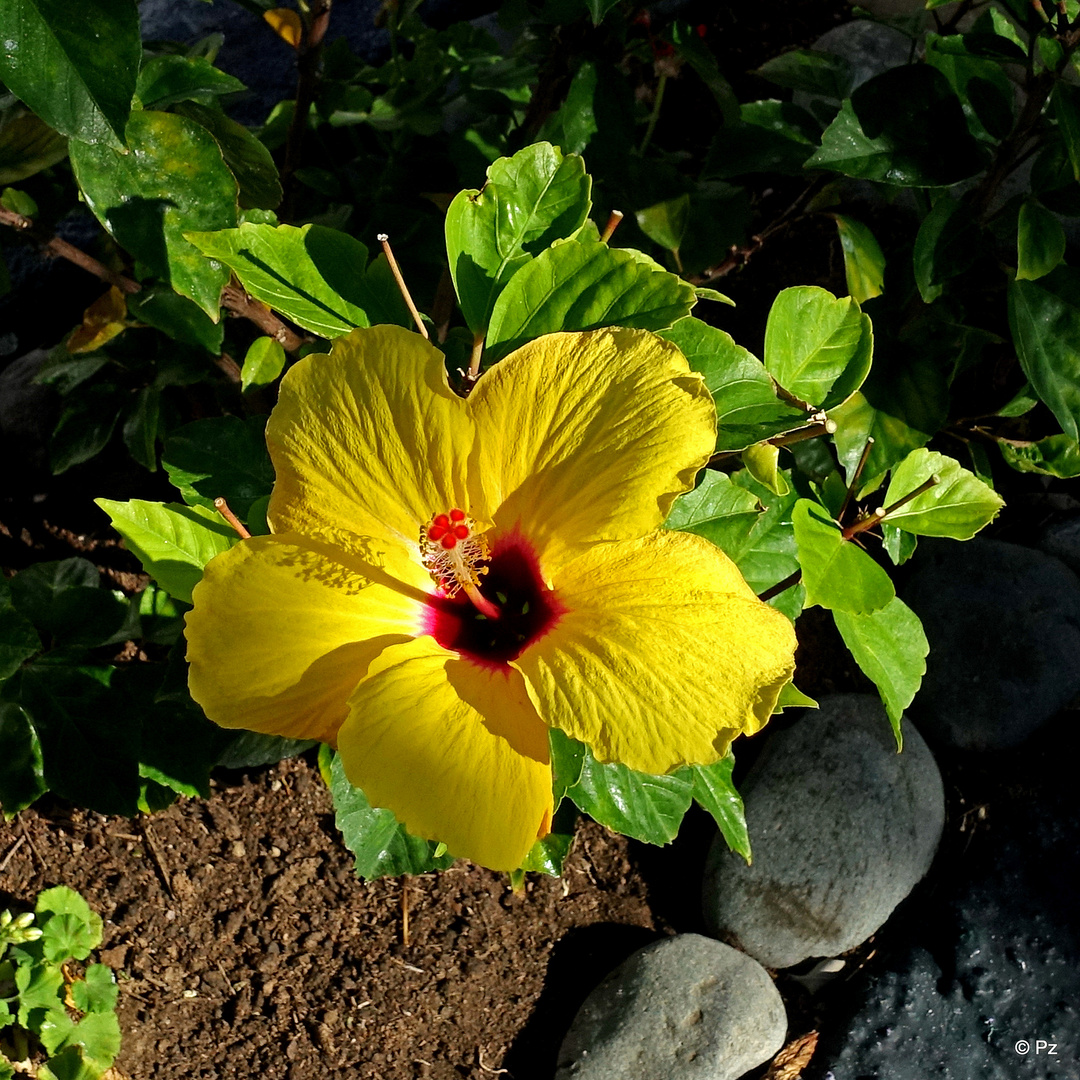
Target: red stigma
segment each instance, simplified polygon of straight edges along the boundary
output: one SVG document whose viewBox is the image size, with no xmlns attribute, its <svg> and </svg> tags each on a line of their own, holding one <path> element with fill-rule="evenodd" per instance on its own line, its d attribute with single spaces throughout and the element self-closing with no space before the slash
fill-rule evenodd
<svg viewBox="0 0 1080 1080">
<path fill-rule="evenodd" d="M 456 523 L 464 521 L 466 515 L 464 511 L 458 508 L 450 509 L 448 520 Z M 446 515 L 439 515 L 445 519 Z M 440 518 L 436 518 L 437 523 Z"/>
<path fill-rule="evenodd" d="M 455 535 L 456 529 L 455 532 L 447 532 L 441 536 L 441 544 L 444 549 L 449 550 L 453 549 L 457 544 L 459 538 Z"/>
</svg>

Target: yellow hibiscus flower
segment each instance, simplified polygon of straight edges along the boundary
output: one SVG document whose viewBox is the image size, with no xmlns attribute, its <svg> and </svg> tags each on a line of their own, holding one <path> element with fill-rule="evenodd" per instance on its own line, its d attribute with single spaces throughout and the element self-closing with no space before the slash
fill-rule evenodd
<svg viewBox="0 0 1080 1080">
<path fill-rule="evenodd" d="M 416 333 L 380 325 L 338 338 L 329 354 L 304 358 L 286 374 L 266 434 L 277 477 L 267 516 L 273 533 L 244 540 L 208 564 L 186 621 L 191 694 L 217 724 L 336 744 L 349 780 L 418 836 L 444 842 L 450 852 L 495 869 L 514 869 L 549 828 L 553 806 L 548 727 L 585 742 L 598 759 L 657 774 L 724 756 L 733 737 L 760 729 L 793 671 L 794 633 L 789 620 L 757 599 L 730 560 L 704 538 L 659 529 L 677 495 L 689 488 L 715 446 L 715 410 L 703 382 L 673 345 L 648 332 L 615 329 L 541 336 L 483 374 L 466 400 L 449 389 L 442 354 Z"/>
</svg>

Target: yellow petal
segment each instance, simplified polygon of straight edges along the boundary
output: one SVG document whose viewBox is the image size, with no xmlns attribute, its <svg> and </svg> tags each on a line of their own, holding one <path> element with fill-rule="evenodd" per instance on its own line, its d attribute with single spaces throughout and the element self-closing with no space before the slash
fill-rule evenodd
<svg viewBox="0 0 1080 1080">
<path fill-rule="evenodd" d="M 449 389 L 442 354 L 417 334 L 396 326 L 383 325 L 354 331 L 336 340 L 329 355 L 314 354 L 298 362 L 283 378 L 278 402 L 267 425 L 267 441 L 277 476 L 267 516 L 274 532 L 294 531 L 319 536 L 333 530 L 393 539 L 415 552 L 420 531 L 432 516 L 458 506 L 477 516 L 484 516 L 468 504 L 466 471 L 474 437 L 465 402 Z"/>
<path fill-rule="evenodd" d="M 381 650 L 421 632 L 426 607 L 416 586 L 393 584 L 410 573 L 410 565 L 399 550 L 370 551 L 370 564 L 293 534 L 251 537 L 211 560 L 193 594 L 194 608 L 186 617 L 190 691 L 209 717 L 220 725 L 297 738 L 332 740 L 347 714 L 347 700 Z"/>
<path fill-rule="evenodd" d="M 676 495 L 688 489 L 715 447 L 716 411 L 703 382 L 675 346 L 647 331 L 605 329 L 583 333 L 565 333 L 543 336 L 516 351 L 481 377 L 467 402 L 478 427 L 480 476 L 499 531 L 511 531 L 516 523 L 535 546 L 546 575 L 596 540 L 633 538 L 661 526 Z"/>
<path fill-rule="evenodd" d="M 675 532 L 655 532 L 641 539 L 598 546 L 563 568 L 555 581 L 556 595 L 566 610 L 551 630 L 527 648 L 514 663 L 524 674 L 541 718 L 587 744 L 601 761 L 616 761 L 641 771 L 660 774 L 684 764 L 708 764 L 724 754 L 735 735 L 755 732 L 768 720 L 780 689 L 794 673 L 795 630 L 784 616 L 757 599 L 729 558 L 701 537 Z"/>
<path fill-rule="evenodd" d="M 263 17 L 277 35 L 294 48 L 299 48 L 302 38 L 302 23 L 299 15 L 296 11 L 286 8 L 276 8 L 264 12 Z"/>
<path fill-rule="evenodd" d="M 521 674 L 509 667 L 485 667 L 460 659 L 427 637 L 386 649 L 351 698 L 349 718 L 339 732 L 338 745 L 349 781 L 364 791 L 372 805 L 389 808 L 412 834 L 445 843 L 451 853 L 496 870 L 516 869 L 539 836 L 548 832 L 553 805 L 547 731 L 531 704 Z"/>
</svg>

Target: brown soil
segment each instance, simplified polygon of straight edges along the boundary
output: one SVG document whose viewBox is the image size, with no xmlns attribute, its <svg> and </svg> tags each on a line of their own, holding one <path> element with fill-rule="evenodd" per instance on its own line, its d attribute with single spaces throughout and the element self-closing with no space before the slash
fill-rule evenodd
<svg viewBox="0 0 1080 1080">
<path fill-rule="evenodd" d="M 123 1048 L 116 1065 L 132 1079 L 259 1076 L 289 1080 L 316 1077 L 480 1079 L 506 1068 L 516 1080 L 550 1077 L 560 1040 L 587 991 L 628 953 L 671 929 L 651 910 L 643 877 L 632 868 L 628 842 L 591 823 L 582 824 L 562 881 L 532 875 L 521 894 L 513 894 L 505 877 L 463 863 L 433 876 L 366 883 L 358 880 L 334 826 L 330 796 L 310 762 L 297 758 L 256 774 L 227 774 L 210 801 L 191 800 L 139 821 L 106 817 L 47 800 L 0 828 L 0 907 L 23 908 L 40 889 L 63 882 L 81 891 L 106 922 L 100 958 L 118 971 Z"/>
</svg>

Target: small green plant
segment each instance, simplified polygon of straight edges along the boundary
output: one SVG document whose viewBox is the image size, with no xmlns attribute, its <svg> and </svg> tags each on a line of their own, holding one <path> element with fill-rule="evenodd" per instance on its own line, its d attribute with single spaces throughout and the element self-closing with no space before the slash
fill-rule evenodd
<svg viewBox="0 0 1080 1080">
<path fill-rule="evenodd" d="M 20 1074 L 36 1076 L 37 1080 L 97 1080 L 111 1065 L 120 1048 L 120 1030 L 115 1011 L 118 989 L 112 969 L 102 963 L 82 964 L 102 941 L 102 920 L 78 893 L 64 885 L 40 892 L 34 910 L 14 917 L 8 910 L 0 914 L 0 1080 Z"/>
</svg>

